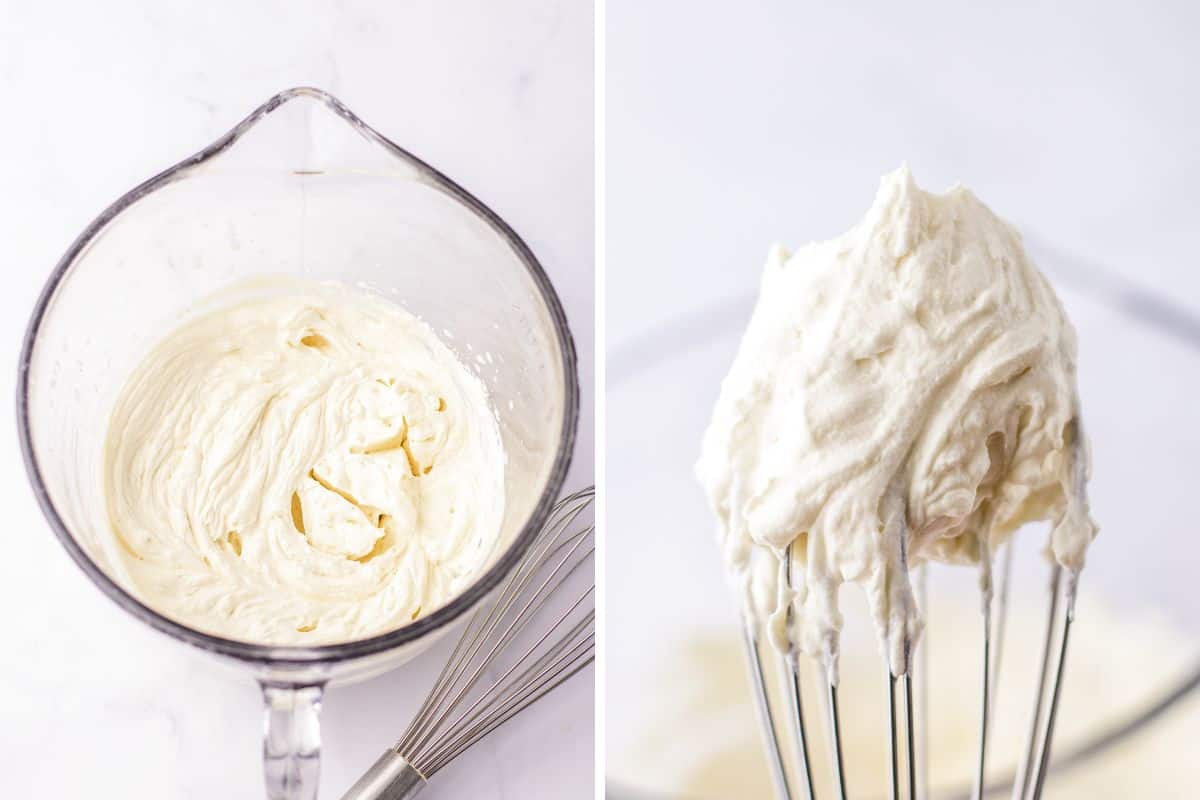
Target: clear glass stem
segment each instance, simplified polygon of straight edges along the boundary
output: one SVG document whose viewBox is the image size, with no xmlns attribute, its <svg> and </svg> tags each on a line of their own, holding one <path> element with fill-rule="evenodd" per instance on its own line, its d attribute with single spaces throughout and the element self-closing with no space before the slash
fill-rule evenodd
<svg viewBox="0 0 1200 800">
<path fill-rule="evenodd" d="M 317 796 L 320 762 L 320 738 L 319 715 L 324 686 L 262 683 L 262 689 L 265 709 L 264 720 L 263 760 L 267 797 L 271 800 L 315 800 Z"/>
</svg>

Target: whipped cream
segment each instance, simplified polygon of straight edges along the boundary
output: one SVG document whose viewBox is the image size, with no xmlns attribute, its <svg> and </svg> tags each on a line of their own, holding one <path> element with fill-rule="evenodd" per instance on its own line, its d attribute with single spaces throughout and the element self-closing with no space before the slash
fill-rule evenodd
<svg viewBox="0 0 1200 800">
<path fill-rule="evenodd" d="M 288 283 L 286 293 L 260 294 L 187 321 L 156 346 L 129 377 L 112 411 L 105 452 L 105 490 L 111 526 L 128 584 L 145 603 L 189 626 L 239 640 L 273 644 L 319 644 L 362 638 L 402 626 L 442 605 L 466 587 L 492 555 L 499 535 L 504 499 L 504 455 L 496 421 L 482 385 L 428 327 L 398 307 L 375 297 L 330 285 Z"/>
<path fill-rule="evenodd" d="M 769 253 L 758 301 L 704 437 L 697 472 L 714 511 L 729 571 L 741 593 L 750 625 L 763 626 L 780 650 L 823 658 L 835 679 L 839 629 L 838 587 L 846 581 L 863 585 L 893 673 L 902 675 L 922 628 L 907 570 L 925 561 L 984 564 L 1011 533 L 1027 521 L 1052 520 L 1049 553 L 1074 574 L 1096 532 L 1086 498 L 1088 455 L 1076 390 L 1076 336 L 1053 290 L 1025 253 L 1019 234 L 962 186 L 940 196 L 920 190 L 906 167 L 883 177 L 874 204 L 863 221 L 842 236 L 790 253 L 777 245 Z"/>
</svg>

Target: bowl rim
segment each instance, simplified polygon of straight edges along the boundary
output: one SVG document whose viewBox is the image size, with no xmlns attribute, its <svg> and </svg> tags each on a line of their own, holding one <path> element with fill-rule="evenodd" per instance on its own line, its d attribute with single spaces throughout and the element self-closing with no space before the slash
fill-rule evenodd
<svg viewBox="0 0 1200 800">
<path fill-rule="evenodd" d="M 52 271 L 35 305 L 25 333 L 18 364 L 16 407 L 19 443 L 29 482 L 49 526 L 77 565 L 100 590 L 124 610 L 156 630 L 203 650 L 266 667 L 311 667 L 365 657 L 402 646 L 454 622 L 499 584 L 531 545 L 551 511 L 564 482 L 572 458 L 578 425 L 580 398 L 576 351 L 563 307 L 545 271 L 526 243 L 499 215 L 445 175 L 366 124 L 331 94 L 313 87 L 296 87 L 275 94 L 213 143 L 134 187 L 106 208 L 77 237 Z M 528 272 L 553 323 L 563 371 L 564 405 L 558 448 L 537 503 L 506 551 L 465 590 L 426 616 L 389 632 L 349 642 L 308 646 L 282 646 L 258 644 L 205 633 L 155 611 L 113 580 L 90 558 L 70 532 L 49 496 L 32 442 L 29 401 L 29 370 L 43 318 L 58 288 L 86 247 L 112 220 L 143 197 L 185 176 L 189 170 L 223 153 L 256 124 L 285 103 L 298 98 L 315 99 L 370 140 L 415 169 L 419 176 L 481 217 L 511 247 Z"/>
</svg>

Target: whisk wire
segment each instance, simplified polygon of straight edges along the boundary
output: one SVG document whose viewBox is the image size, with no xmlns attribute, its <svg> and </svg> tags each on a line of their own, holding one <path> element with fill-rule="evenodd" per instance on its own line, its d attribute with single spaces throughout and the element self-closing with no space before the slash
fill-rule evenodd
<svg viewBox="0 0 1200 800">
<path fill-rule="evenodd" d="M 1036 776 L 1033 783 L 1032 800 L 1040 800 L 1049 768 L 1051 749 L 1065 667 L 1070 630 L 1074 615 L 1074 603 L 1077 580 L 1077 575 L 1068 574 L 1064 591 L 1066 608 L 1063 617 L 1058 650 L 1057 667 L 1052 685 L 1045 729 L 1041 740 L 1040 755 Z"/>
<path fill-rule="evenodd" d="M 1052 646 L 1059 601 L 1059 591 L 1062 571 L 1060 566 L 1056 565 L 1052 567 L 1049 588 L 1049 607 L 1041 656 L 1032 718 L 1025 752 L 1013 788 L 1013 800 L 1024 800 L 1029 790 L 1034 760 L 1038 752 L 1038 738 L 1041 727 L 1052 654 Z"/>
<path fill-rule="evenodd" d="M 911 675 L 913 668 L 913 641 L 907 632 L 902 643 L 903 664 L 901 674 L 895 675 L 889 667 L 889 699 L 890 737 L 892 768 L 892 784 L 893 800 L 899 800 L 898 757 L 898 734 L 896 720 L 896 681 L 902 681 L 904 686 L 903 692 L 906 735 L 906 773 L 909 800 L 917 800 L 915 787 L 916 771 Z M 908 510 L 906 504 L 899 519 L 898 546 L 901 569 L 907 574 L 910 568 L 908 550 L 909 543 Z"/>
<path fill-rule="evenodd" d="M 914 747 L 914 729 L 911 673 L 897 676 L 887 671 L 887 692 L 889 709 L 890 759 L 891 800 L 900 800 L 902 786 L 906 788 L 906 797 L 910 800 L 917 800 L 916 787 L 916 765 Z M 904 735 L 905 749 L 904 767 L 905 773 L 902 780 L 900 772 L 902 766 L 900 756 L 899 706 L 903 707 L 905 731 Z"/>
<path fill-rule="evenodd" d="M 547 592 L 547 587 L 595 526 L 590 526 L 579 534 L 571 537 L 574 541 L 570 551 L 561 558 L 533 595 L 538 599 L 524 608 L 512 621 L 488 654 L 475 668 L 474 672 L 459 686 L 459 681 L 474 661 L 475 657 L 503 621 L 505 616 L 543 566 L 559 550 L 554 545 L 561 533 L 582 510 L 582 504 L 566 514 L 559 524 L 551 526 L 537 543 L 533 555 L 522 562 L 481 624 L 471 633 L 471 625 L 461 641 L 471 640 L 465 657 L 457 659 L 458 649 L 448 665 L 448 679 L 437 683 L 427 706 L 414 724 L 414 734 L 409 741 L 401 743 L 401 750 L 419 751 L 426 740 L 434 734 L 437 726 L 432 724 L 432 710 L 444 704 L 452 711 L 476 685 L 485 668 L 523 629 L 562 582 L 558 582 Z M 457 687 L 457 692 L 447 704 L 446 697 Z M 581 565 L 581 560 L 570 570 L 569 575 Z"/>
<path fill-rule="evenodd" d="M 591 563 L 594 556 L 594 523 L 575 530 L 573 524 L 594 499 L 594 490 L 588 489 L 562 499 L 532 546 L 494 596 L 494 600 L 471 617 L 421 709 L 392 750 L 427 779 L 496 728 L 594 661 L 595 638 L 594 579 L 571 602 L 560 606 L 539 626 L 536 637 L 523 636 L 534 620 L 541 620 L 548 602 L 562 595 L 563 587 Z M 532 644 L 515 647 L 517 642 L 531 638 Z"/>
<path fill-rule="evenodd" d="M 952 796 L 967 800 L 980 800 L 1012 784 L 1012 800 L 1041 800 L 1051 765 L 1051 749 L 1064 676 L 1079 573 L 1065 571 L 1057 564 L 1051 568 L 1049 611 L 1028 743 L 1017 770 L 989 784 L 986 780 L 990 732 L 1002 662 L 1013 556 L 1011 541 L 1003 547 L 998 589 L 993 594 L 991 562 L 983 564 L 981 618 L 982 642 L 979 738 L 972 783 Z M 893 800 L 927 798 L 932 796 L 928 770 L 928 716 L 922 712 L 919 724 L 913 686 L 916 681 L 920 707 L 927 710 L 928 684 L 927 632 L 920 643 L 920 652 L 906 640 L 903 646 L 908 670 L 898 675 L 887 672 L 890 796 Z M 794 796 L 775 715 L 767 686 L 760 643 L 748 624 L 745 637 L 760 716 L 767 737 L 768 755 L 779 796 L 788 800 Z M 802 796 L 815 800 L 802 700 L 799 658 L 784 655 L 782 662 L 796 741 L 799 771 L 805 782 Z M 827 691 L 826 705 L 835 797 L 844 800 L 848 797 L 837 686 L 831 678 L 833 665 L 827 658 L 824 668 Z M 923 614 L 928 614 L 927 571 L 924 566 L 915 570 L 917 603 Z M 790 593 L 792 579 L 789 547 L 785 571 Z"/>
<path fill-rule="evenodd" d="M 768 695 L 762 656 L 760 645 L 753 629 L 748 624 L 744 630 L 746 649 L 753 679 L 756 703 L 760 716 L 761 725 L 767 740 L 767 749 L 773 777 L 779 797 L 785 800 L 793 800 L 784 765 L 781 744 Z"/>
<path fill-rule="evenodd" d="M 788 665 L 789 676 L 788 681 L 789 696 L 794 712 L 793 720 L 801 769 L 805 784 L 805 796 L 810 800 L 815 800 L 814 789 L 808 750 L 806 729 L 802 707 L 801 690 L 801 678 L 798 664 L 793 663 Z"/>
<path fill-rule="evenodd" d="M 505 694 L 510 692 L 512 685 L 504 683 L 514 671 L 523 664 L 525 659 L 532 655 L 587 598 L 591 589 L 566 609 L 542 636 L 527 649 L 494 683 L 504 688 L 492 693 L 482 695 L 477 698 L 452 721 L 446 724 L 447 730 L 456 730 L 462 725 L 470 722 L 487 708 L 487 703 L 492 703 L 502 699 Z M 577 631 L 583 630 L 588 622 L 595 618 L 590 616 L 577 623 L 567 635 L 566 640 L 573 638 Z M 537 666 L 538 659 L 519 675 L 514 684 L 529 670 Z M 493 657 L 489 654 L 488 659 Z M 451 707 L 456 708 L 457 704 Z"/>
<path fill-rule="evenodd" d="M 830 671 L 827 664 L 826 669 L 826 680 L 828 688 L 829 726 L 831 741 L 831 751 L 839 800 L 847 800 L 847 794 L 838 703 L 838 687 L 831 679 Z"/>
<path fill-rule="evenodd" d="M 907 765 L 908 791 L 909 800 L 917 800 L 917 765 L 915 749 L 912 676 L 910 671 L 899 678 L 903 684 L 904 690 L 903 694 L 906 720 L 906 739 L 908 747 Z"/>
<path fill-rule="evenodd" d="M 973 799 L 982 800 L 985 789 L 987 752 L 991 698 L 991 617 L 990 590 L 986 593 L 990 596 L 985 601 L 982 617 L 983 639 L 981 691 L 982 695 L 980 707 L 979 739 Z"/>
<path fill-rule="evenodd" d="M 920 729 L 921 741 L 919 749 L 915 747 L 914 727 L 912 709 L 912 682 L 910 678 L 907 688 L 907 706 L 910 711 L 908 720 L 910 749 L 918 751 L 910 754 L 916 765 L 913 777 L 914 785 L 910 795 L 915 800 L 918 796 L 915 789 L 916 773 L 920 774 L 921 797 L 928 797 L 931 791 L 929 768 L 929 732 L 931 724 L 929 714 L 929 693 L 928 689 L 930 634 L 927 626 L 917 647 L 915 666 L 917 673 L 918 702 L 921 720 Z M 928 601 L 928 566 L 922 565 L 916 569 L 916 602 L 923 616 L 928 620 L 930 612 Z"/>
<path fill-rule="evenodd" d="M 461 717 L 448 728 L 451 732 L 444 743 L 437 745 L 427 756 L 430 765 L 452 760 L 454 753 L 464 751 L 478 730 L 488 730 L 500 724 L 510 716 L 528 705 L 526 701 L 542 687 L 561 673 L 562 668 L 587 652 L 594 644 L 594 636 L 588 635 L 548 661 L 544 657 L 540 663 L 525 669 L 513 684 L 495 695 L 488 695 L 483 706 L 478 708 L 468 718 Z M 589 615 L 575 627 L 581 631 L 594 623 L 594 615 Z"/>
<path fill-rule="evenodd" d="M 784 661 L 790 703 L 793 711 L 793 727 L 801 774 L 804 780 L 804 789 L 807 800 L 815 800 L 807 738 L 807 734 L 802 705 L 802 698 L 800 668 L 798 658 L 785 656 Z M 793 545 L 788 545 L 785 556 L 785 569 L 790 591 L 791 586 L 793 561 Z M 789 630 L 794 612 L 789 602 L 787 614 Z"/>
<path fill-rule="evenodd" d="M 560 535 L 587 506 L 592 495 L 587 489 L 567 497 L 559 503 L 528 556 L 521 561 L 486 614 L 479 611 L 473 614 L 433 687 L 427 700 L 411 724 L 405 736 L 396 746 L 397 751 L 412 752 L 433 732 L 431 724 L 434 712 L 468 666 L 483 643 L 526 586 Z M 470 651 L 465 657 L 460 658 L 464 649 Z"/>
<path fill-rule="evenodd" d="M 579 657 L 566 671 L 553 680 L 546 682 L 525 698 L 524 702 L 511 708 L 479 729 L 477 733 L 454 750 L 432 764 L 429 774 L 435 773 L 504 723 L 576 674 L 594 661 L 594 654 Z M 594 647 L 594 638 L 588 643 Z"/>
<path fill-rule="evenodd" d="M 891 800 L 899 800 L 900 794 L 897 717 L 896 712 L 897 697 L 896 686 L 897 680 L 888 669 L 887 678 L 890 747 L 890 760 Z"/>
<path fill-rule="evenodd" d="M 526 680 L 530 675 L 540 671 L 550 662 L 557 662 L 563 658 L 562 654 L 557 654 L 552 650 L 548 650 L 513 678 L 504 689 L 496 693 L 495 700 L 501 700 L 524 687 Z M 587 644 L 586 639 L 592 636 L 591 627 L 594 622 L 594 611 L 577 622 L 563 638 L 563 648 L 576 648 L 579 644 L 576 640 L 583 640 L 583 644 Z"/>
<path fill-rule="evenodd" d="M 1007 621 L 1012 574 L 1014 545 L 1010 538 L 1003 546 L 1003 553 L 1001 563 L 1001 576 L 995 604 L 993 635 L 994 653 L 992 664 L 992 705 L 994 709 L 1000 679 L 1007 625 Z"/>
</svg>

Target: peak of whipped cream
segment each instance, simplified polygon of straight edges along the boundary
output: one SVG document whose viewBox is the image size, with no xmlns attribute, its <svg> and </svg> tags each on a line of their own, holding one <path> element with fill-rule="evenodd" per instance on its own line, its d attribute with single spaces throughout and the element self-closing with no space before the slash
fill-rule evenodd
<svg viewBox="0 0 1200 800">
<path fill-rule="evenodd" d="M 1096 531 L 1086 498 L 1088 456 L 1076 389 L 1076 336 L 1050 284 L 1030 260 L 1015 229 L 961 186 L 939 195 L 920 190 L 906 166 L 882 178 L 873 205 L 859 224 L 834 240 L 806 245 L 792 254 L 777 245 L 768 254 L 757 305 L 720 392 L 696 471 L 708 495 L 731 576 L 742 595 L 749 624 L 763 627 L 780 650 L 820 657 L 835 670 L 840 617 L 836 592 L 843 582 L 859 583 L 865 590 L 893 672 L 902 675 L 921 628 L 908 571 L 924 561 L 986 564 L 997 547 L 1026 521 L 1052 520 L 1049 552 L 1064 568 L 1078 571 Z"/>
</svg>

